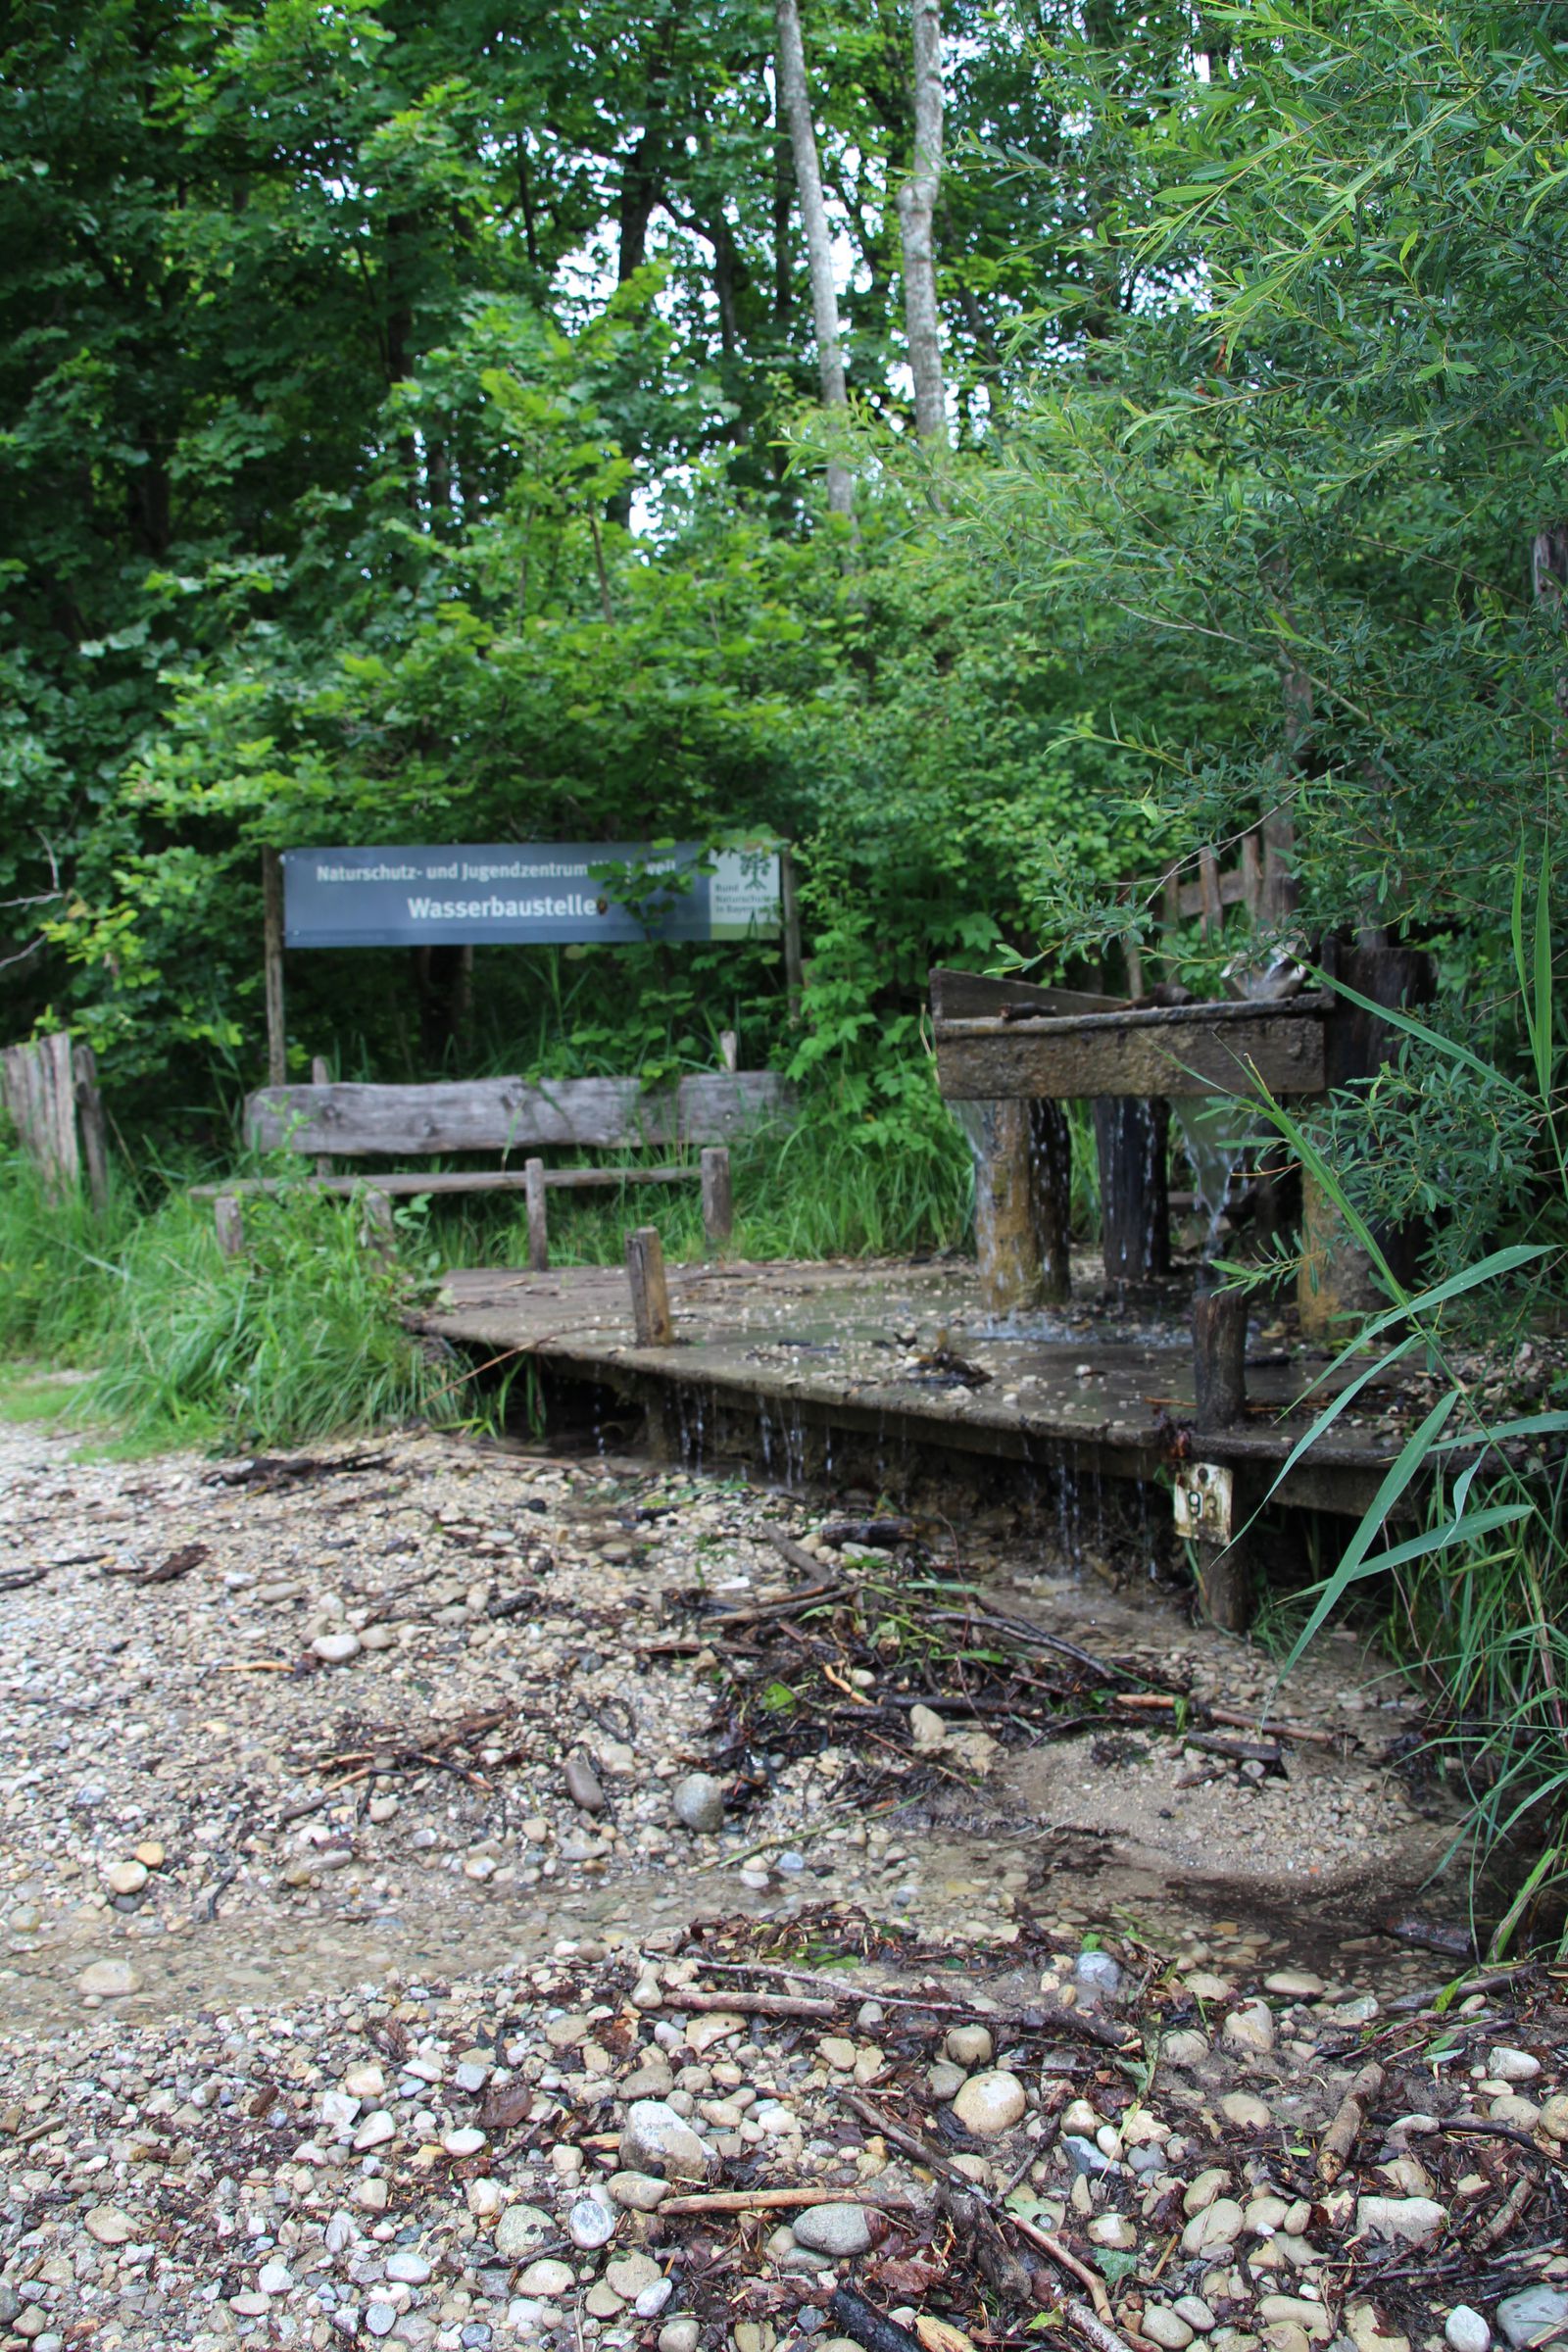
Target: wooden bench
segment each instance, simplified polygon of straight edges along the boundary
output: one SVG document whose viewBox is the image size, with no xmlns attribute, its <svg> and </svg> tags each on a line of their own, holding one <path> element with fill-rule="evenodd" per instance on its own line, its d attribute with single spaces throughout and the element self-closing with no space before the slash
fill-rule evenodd
<svg viewBox="0 0 1568 2352">
<path fill-rule="evenodd" d="M 284 1150 L 317 1158 L 309 1189 L 365 1199 L 371 1230 L 390 1241 L 392 1198 L 488 1192 L 521 1192 L 526 1204 L 531 1268 L 548 1265 L 547 1192 L 701 1180 L 705 1232 L 715 1245 L 727 1239 L 734 1225 L 729 1145 L 734 1138 L 789 1118 L 794 1101 L 784 1080 L 771 1072 L 725 1072 L 689 1076 L 670 1089 L 646 1093 L 634 1077 L 527 1082 L 515 1078 L 397 1085 L 334 1083 L 319 1062 L 313 1084 L 265 1089 L 246 1098 L 245 1138 L 256 1150 Z M 191 1188 L 193 1197 L 214 1200 L 220 1242 L 228 1255 L 243 1251 L 242 1196 L 280 1192 L 293 1179 L 242 1178 Z M 527 1152 L 522 1164 L 471 1169 L 334 1171 L 336 1159 L 448 1155 L 479 1152 Z M 698 1148 L 699 1159 L 609 1166 L 548 1166 L 538 1152 L 545 1147 L 617 1150 Z"/>
</svg>

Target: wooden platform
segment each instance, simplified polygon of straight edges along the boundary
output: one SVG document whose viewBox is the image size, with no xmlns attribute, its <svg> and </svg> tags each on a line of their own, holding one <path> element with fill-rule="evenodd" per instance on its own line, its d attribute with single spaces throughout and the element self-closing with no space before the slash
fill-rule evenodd
<svg viewBox="0 0 1568 2352">
<path fill-rule="evenodd" d="M 501 1368 L 529 1356 L 549 1372 L 598 1384 L 647 1409 L 690 1452 L 710 1457 L 750 1428 L 754 1457 L 801 1473 L 840 1435 L 878 1446 L 892 1472 L 930 1453 L 992 1457 L 1082 1478 L 1169 1483 L 1178 1447 L 1235 1470 L 1240 1494 L 1261 1494 L 1311 1417 L 1292 1405 L 1323 1369 L 1322 1357 L 1298 1358 L 1255 1339 L 1248 1362 L 1249 1415 L 1239 1427 L 1183 1440 L 1194 1406 L 1184 1278 L 1133 1305 L 1104 1298 L 998 1325 L 983 1314 L 972 1265 L 863 1261 L 844 1263 L 711 1263 L 668 1268 L 677 1342 L 669 1348 L 635 1346 L 626 1277 L 620 1268 L 453 1271 L 417 1326 Z M 1366 1423 L 1318 1446 L 1292 1474 L 1280 1500 L 1298 1506 L 1359 1512 L 1369 1501 L 1398 1441 Z M 1367 1392 L 1369 1414 L 1380 1414 L 1394 1399 Z M 1074 1289 L 1087 1289 L 1094 1272 L 1086 1258 Z"/>
</svg>

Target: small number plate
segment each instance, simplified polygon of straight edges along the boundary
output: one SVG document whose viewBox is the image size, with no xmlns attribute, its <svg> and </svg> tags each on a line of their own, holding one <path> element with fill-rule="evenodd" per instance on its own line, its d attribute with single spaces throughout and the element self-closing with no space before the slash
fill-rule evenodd
<svg viewBox="0 0 1568 2352">
<path fill-rule="evenodd" d="M 1178 1467 L 1174 1495 L 1175 1526 L 1179 1537 L 1225 1545 L 1231 1542 L 1232 1531 L 1233 1473 L 1229 1467 L 1212 1463 L 1187 1462 Z"/>
</svg>

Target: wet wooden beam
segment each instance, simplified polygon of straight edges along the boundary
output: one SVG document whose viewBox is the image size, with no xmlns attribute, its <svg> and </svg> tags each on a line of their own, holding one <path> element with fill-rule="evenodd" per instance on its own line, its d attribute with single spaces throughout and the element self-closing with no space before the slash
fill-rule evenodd
<svg viewBox="0 0 1568 2352">
<path fill-rule="evenodd" d="M 1209 1004 L 1022 1019 L 967 1018 L 939 1022 L 935 1032 L 939 1084 L 949 1100 L 994 1100 L 1005 1097 L 1067 1100 L 1132 1096 L 1168 1099 L 1252 1091 L 1255 1072 L 1276 1094 L 1317 1093 L 1324 1086 L 1324 996 L 1303 996 L 1276 1004 Z"/>
<path fill-rule="evenodd" d="M 1215 1290 L 1200 1293 L 1194 1300 L 1193 1323 L 1196 1427 L 1204 1432 L 1233 1425 L 1241 1418 L 1246 1401 L 1247 1293 L 1239 1291 Z"/>
<path fill-rule="evenodd" d="M 630 1283 L 634 1329 L 639 1347 L 664 1347 L 674 1338 L 661 1236 L 653 1226 L 633 1229 L 626 1240 L 626 1264 Z"/>
</svg>

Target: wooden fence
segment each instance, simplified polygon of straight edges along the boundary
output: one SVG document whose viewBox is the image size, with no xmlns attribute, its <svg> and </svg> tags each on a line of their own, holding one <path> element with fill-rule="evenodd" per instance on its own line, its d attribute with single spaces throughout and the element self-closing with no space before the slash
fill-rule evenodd
<svg viewBox="0 0 1568 2352">
<path fill-rule="evenodd" d="M 22 1147 L 41 1174 L 47 1191 L 58 1200 L 79 1193 L 84 1176 L 93 1211 L 102 1215 L 108 1204 L 108 1162 L 106 1123 L 93 1050 L 63 1032 L 0 1052 L 0 1099 L 16 1129 Z"/>
<path fill-rule="evenodd" d="M 1289 822 L 1277 812 L 1240 835 L 1233 845 L 1236 863 L 1223 865 L 1214 848 L 1199 851 L 1197 877 L 1184 880 L 1182 866 L 1168 867 L 1158 885 L 1161 942 L 1167 941 L 1183 921 L 1199 916 L 1204 937 L 1216 941 L 1222 933 L 1227 908 L 1243 906 L 1253 922 L 1283 916 L 1295 903 L 1295 885 L 1290 866 L 1292 840 Z M 1136 998 L 1144 993 L 1143 950 L 1129 938 L 1126 951 L 1130 993 Z M 1150 896 L 1147 885 L 1124 884 L 1123 895 L 1129 901 Z"/>
</svg>

